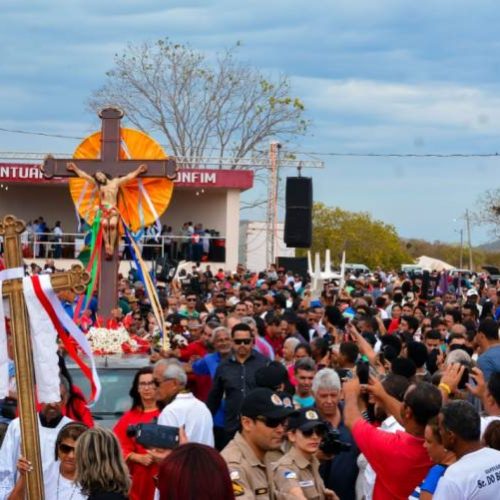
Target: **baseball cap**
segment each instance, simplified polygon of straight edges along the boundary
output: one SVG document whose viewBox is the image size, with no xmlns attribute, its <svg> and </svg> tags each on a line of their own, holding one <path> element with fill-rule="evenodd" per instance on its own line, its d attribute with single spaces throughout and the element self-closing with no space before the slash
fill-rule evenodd
<svg viewBox="0 0 500 500">
<path fill-rule="evenodd" d="M 294 411 L 290 408 L 287 408 L 278 394 L 267 388 L 257 388 L 252 391 L 245 397 L 241 409 L 240 415 L 254 418 L 259 416 L 276 419 L 287 418 Z"/>
<path fill-rule="evenodd" d="M 320 417 L 316 410 L 312 408 L 303 408 L 296 411 L 289 417 L 288 424 L 288 429 L 291 430 L 298 429 L 302 431 L 307 431 L 316 428 L 320 426 L 325 428 L 326 431 L 327 426 L 320 418 Z"/>
<path fill-rule="evenodd" d="M 472 288 L 468 290 L 466 294 L 467 297 L 476 296 L 478 296 L 479 295 L 477 290 L 474 288 Z"/>
</svg>

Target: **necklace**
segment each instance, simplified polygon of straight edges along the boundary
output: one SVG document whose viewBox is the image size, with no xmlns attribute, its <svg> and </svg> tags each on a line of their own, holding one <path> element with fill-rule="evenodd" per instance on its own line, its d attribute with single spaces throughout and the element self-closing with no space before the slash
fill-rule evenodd
<svg viewBox="0 0 500 500">
<path fill-rule="evenodd" d="M 55 500 L 59 500 L 60 484 L 61 473 L 59 471 L 57 479 L 57 499 Z M 76 490 L 76 484 L 73 482 L 72 481 L 73 486 L 71 492 L 71 494 L 68 500 L 72 500 Z"/>
</svg>

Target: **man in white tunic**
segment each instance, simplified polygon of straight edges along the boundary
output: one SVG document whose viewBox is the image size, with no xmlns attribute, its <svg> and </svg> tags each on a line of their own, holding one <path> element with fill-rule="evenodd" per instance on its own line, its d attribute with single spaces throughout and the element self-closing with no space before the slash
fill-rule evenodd
<svg viewBox="0 0 500 500">
<path fill-rule="evenodd" d="M 42 404 L 38 416 L 42 466 L 45 471 L 55 460 L 55 445 L 56 439 L 61 428 L 72 420 L 62 415 L 62 409 L 63 401 L 56 403 Z M 0 500 L 7 499 L 17 480 L 17 462 L 21 453 L 20 448 L 21 436 L 19 416 L 9 424 L 4 440 L 0 449 Z M 64 402 L 63 392 L 65 388 L 61 387 L 62 397 Z"/>
</svg>

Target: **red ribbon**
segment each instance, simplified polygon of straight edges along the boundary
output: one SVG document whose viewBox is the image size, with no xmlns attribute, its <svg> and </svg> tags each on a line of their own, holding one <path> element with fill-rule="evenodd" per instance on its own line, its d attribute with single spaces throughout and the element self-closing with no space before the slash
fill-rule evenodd
<svg viewBox="0 0 500 500">
<path fill-rule="evenodd" d="M 91 400 L 94 401 L 96 394 L 96 388 L 91 369 L 87 366 L 78 353 L 75 340 L 68 334 L 62 326 L 52 305 L 42 289 L 38 276 L 34 275 L 32 278 L 33 287 L 37 297 L 49 316 L 53 325 L 57 331 L 60 338 L 65 348 L 70 356 L 81 369 L 86 378 L 89 380 L 91 388 Z"/>
</svg>

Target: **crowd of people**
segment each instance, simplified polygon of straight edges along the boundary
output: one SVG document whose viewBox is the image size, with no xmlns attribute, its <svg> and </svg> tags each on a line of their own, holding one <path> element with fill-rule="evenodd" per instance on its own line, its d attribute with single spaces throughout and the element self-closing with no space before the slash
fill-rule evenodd
<svg viewBox="0 0 500 500">
<path fill-rule="evenodd" d="M 155 225 L 149 226 L 137 234 L 139 246 L 145 260 L 151 260 L 162 255 L 173 261 L 185 260 L 198 262 L 208 260 L 210 255 L 212 261 L 218 261 L 212 255 L 215 246 L 223 244 L 218 231 L 204 227 L 202 223 L 195 223 L 187 221 L 178 230 L 174 230 L 172 226 L 164 225 L 160 228 Z M 26 230 L 22 236 L 25 257 L 46 258 L 50 257 L 56 259 L 63 257 L 63 249 L 66 243 L 70 250 L 65 256 L 69 258 L 76 258 L 76 249 L 70 248 L 75 242 L 75 233 L 86 234 L 91 228 L 82 220 L 80 226 L 70 238 L 64 232 L 61 221 L 57 220 L 52 228 L 41 216 L 27 223 Z M 131 259 L 126 245 L 123 245 L 123 258 Z M 1 242 L 0 237 L 0 253 L 2 253 Z"/>
<path fill-rule="evenodd" d="M 263 273 L 250 273 L 240 265 L 235 273 L 213 272 L 208 265 L 202 270 L 195 267 L 182 281 L 175 278 L 157 291 L 171 331 L 170 347 L 157 338 L 157 327 L 142 285 L 132 279 L 119 279 L 120 303 L 107 327 L 124 327 L 148 355 L 146 366 L 138 371 L 130 389 L 130 410 L 120 417 L 112 432 L 95 425 L 80 390 L 74 386 L 61 358 L 61 403 L 41 406 L 39 416 L 46 498 L 135 499 L 319 499 L 363 500 L 410 499 L 497 499 L 500 494 L 500 288 L 482 275 L 471 281 L 432 272 L 423 276 L 379 270 L 371 276 L 347 276 L 344 288 L 331 281 L 315 287 L 304 277 L 273 265 Z M 0 498 L 23 498 L 26 476 L 32 467 L 19 453 L 19 422 L 16 417 L 8 426 L 0 452 Z M 148 444 L 139 439 L 137 429 L 146 424 L 158 424 L 151 429 L 175 429 L 173 446 L 159 446 L 160 440 Z M 88 326 L 99 320 L 90 304 L 85 313 Z M 65 306 L 71 311 L 73 296 L 61 296 Z"/>
</svg>

